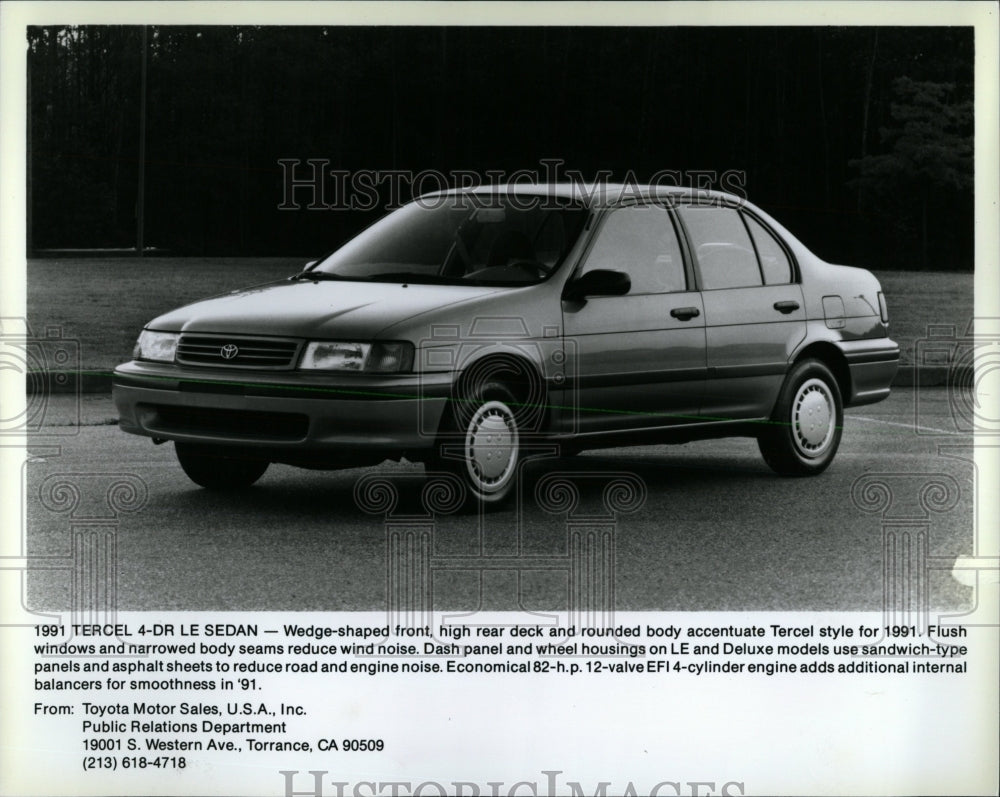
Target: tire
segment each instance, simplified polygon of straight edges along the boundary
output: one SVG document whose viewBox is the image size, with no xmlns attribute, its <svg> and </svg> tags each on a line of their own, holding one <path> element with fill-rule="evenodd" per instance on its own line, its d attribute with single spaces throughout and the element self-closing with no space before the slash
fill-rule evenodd
<svg viewBox="0 0 1000 797">
<path fill-rule="evenodd" d="M 205 488 L 215 490 L 233 490 L 248 487 L 257 481 L 267 469 L 269 464 L 267 461 L 237 456 L 229 456 L 219 453 L 219 449 L 204 445 L 178 442 L 174 444 L 176 455 L 185 474 L 195 483 Z"/>
<path fill-rule="evenodd" d="M 758 436 L 758 445 L 765 461 L 777 473 L 786 476 L 806 476 L 817 475 L 826 469 L 833 460 L 839 446 L 843 424 L 843 404 L 837 381 L 825 363 L 815 359 L 807 359 L 795 364 L 785 379 L 769 423 Z"/>
<path fill-rule="evenodd" d="M 486 382 L 475 387 L 468 396 L 459 395 L 451 403 L 441 427 L 434 455 L 426 464 L 427 471 L 442 470 L 453 474 L 459 478 L 466 490 L 466 509 L 476 507 L 497 508 L 514 492 L 520 458 L 521 423 L 517 413 L 518 402 L 508 387 L 498 382 Z"/>
</svg>

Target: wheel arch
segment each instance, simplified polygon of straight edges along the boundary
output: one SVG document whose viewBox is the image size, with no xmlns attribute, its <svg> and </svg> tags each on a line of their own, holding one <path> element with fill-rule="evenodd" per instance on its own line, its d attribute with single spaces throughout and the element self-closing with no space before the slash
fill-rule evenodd
<svg viewBox="0 0 1000 797">
<path fill-rule="evenodd" d="M 547 428 L 549 420 L 548 394 L 545 380 L 539 365 L 519 349 L 508 348 L 494 349 L 484 352 L 473 360 L 464 364 L 451 390 L 451 401 L 461 401 L 475 393 L 477 386 L 497 381 L 508 387 L 521 406 L 519 412 L 525 421 L 525 431 L 540 431 Z"/>
<path fill-rule="evenodd" d="M 848 406 L 852 392 L 852 384 L 849 365 L 844 354 L 835 344 L 825 341 L 818 341 L 810 344 L 797 353 L 792 363 L 792 366 L 806 359 L 816 359 L 824 363 L 830 370 L 836 380 L 844 406 Z"/>
</svg>

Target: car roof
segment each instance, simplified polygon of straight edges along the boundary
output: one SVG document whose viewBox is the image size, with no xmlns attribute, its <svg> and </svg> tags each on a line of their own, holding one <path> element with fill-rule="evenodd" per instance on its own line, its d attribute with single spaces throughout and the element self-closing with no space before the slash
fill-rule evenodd
<svg viewBox="0 0 1000 797">
<path fill-rule="evenodd" d="M 491 195 L 548 197 L 580 201 L 591 207 L 615 206 L 637 201 L 692 200 L 702 203 L 737 205 L 747 204 L 746 200 L 735 195 L 719 191 L 679 186 L 599 182 L 593 183 L 567 182 L 546 184 L 532 183 L 512 183 L 437 191 L 421 195 L 420 199 L 448 196 L 470 195 L 485 196 Z"/>
<path fill-rule="evenodd" d="M 680 186 L 624 183 L 574 181 L 557 183 L 511 183 L 462 188 L 431 192 L 421 195 L 417 201 L 437 197 L 470 195 L 535 196 L 575 200 L 592 209 L 598 209 L 650 201 L 663 202 L 672 201 L 750 209 L 758 219 L 763 219 L 773 232 L 777 233 L 791 249 L 803 272 L 812 271 L 815 263 L 823 263 L 796 236 L 764 210 L 738 195 L 721 191 Z"/>
</svg>

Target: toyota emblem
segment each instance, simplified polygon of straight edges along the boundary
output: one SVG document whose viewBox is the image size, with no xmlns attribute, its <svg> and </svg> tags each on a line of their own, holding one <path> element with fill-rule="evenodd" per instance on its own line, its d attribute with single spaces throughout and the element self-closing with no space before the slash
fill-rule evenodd
<svg viewBox="0 0 1000 797">
<path fill-rule="evenodd" d="M 231 360 L 237 357 L 239 350 L 235 344 L 227 344 L 221 347 L 220 352 L 223 359 L 227 360 Z"/>
</svg>

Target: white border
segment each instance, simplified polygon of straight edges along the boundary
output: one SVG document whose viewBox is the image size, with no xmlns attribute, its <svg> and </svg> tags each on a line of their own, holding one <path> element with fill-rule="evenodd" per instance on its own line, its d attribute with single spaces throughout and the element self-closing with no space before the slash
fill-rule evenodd
<svg viewBox="0 0 1000 797">
<path fill-rule="evenodd" d="M 1000 318 L 998 209 L 1000 205 L 998 142 L 1000 95 L 998 89 L 997 4 L 982 2 L 689 3 L 515 3 L 135 2 L 4 2 L 0 7 L 0 176 L 0 318 L 25 316 L 25 26 L 29 24 L 135 24 L 578 25 L 975 25 L 976 237 L 976 315 Z M 738 774 L 755 793 L 788 790 L 790 782 L 815 792 L 920 793 L 996 793 L 995 766 L 997 661 L 978 659 L 982 680 L 921 697 L 919 689 L 899 688 L 854 695 L 856 703 L 845 706 L 842 682 L 829 689 L 811 679 L 747 689 L 745 683 L 724 683 L 712 692 L 717 703 L 706 710 L 699 689 L 657 704 L 677 710 L 673 716 L 648 716 L 642 691 L 614 687 L 613 700 L 595 695 L 593 706 L 575 706 L 573 691 L 545 695 L 549 712 L 564 712 L 572 726 L 601 728 L 602 712 L 628 711 L 650 733 L 670 733 L 679 759 L 688 756 L 683 771 L 696 774 L 689 764 L 703 758 L 715 769 L 700 774 L 723 779 Z M 21 457 L 15 449 L 0 448 L 4 500 L 0 524 L 5 539 L 1 553 L 9 556 L 9 538 L 20 525 L 19 477 Z M 917 764 L 909 758 L 928 729 L 954 740 L 953 749 L 940 749 L 941 780 L 914 783 L 906 773 Z M 25 638 L 2 628 L 3 639 L 3 701 L 6 705 L 31 677 L 27 659 L 13 646 Z M 835 756 L 854 767 L 835 783 L 794 779 L 795 768 L 819 756 Z M 995 495 L 981 494 L 976 509 L 981 554 L 997 553 L 998 514 Z M 773 751 L 774 758 L 760 771 L 774 773 L 770 783 L 756 773 L 726 771 L 727 749 Z M 829 738 L 820 731 L 837 717 L 851 716 L 853 724 L 832 733 L 835 738 L 864 737 L 869 757 L 859 761 L 857 748 L 816 750 L 812 740 Z M 551 762 L 588 784 L 593 751 L 553 739 L 553 753 L 581 758 Z M 490 697 L 462 681 L 438 699 L 458 716 Z M 33 791 L 71 793 L 87 784 L 52 771 L 50 779 L 35 781 Z M 998 449 L 979 446 L 976 457 L 983 485 L 1000 472 Z M 23 389 L 16 379 L 3 378 L 0 393 L 6 412 L 23 402 Z M 185 793 L 230 793 L 222 771 L 215 782 L 186 782 Z M 16 738 L 18 717 L 0 713 L 0 749 Z M 957 748 L 973 761 L 981 754 L 983 766 L 961 774 L 951 768 Z M 810 703 L 806 710 L 773 716 L 778 705 L 788 712 L 790 693 Z M 898 778 L 889 783 L 873 781 L 892 759 L 898 761 Z M 532 722 L 518 712 L 501 720 L 501 728 L 515 734 L 521 722 Z M 961 717 L 948 707 L 967 705 L 972 692 L 979 710 Z M 648 773 L 672 772 L 668 762 L 656 761 Z M 274 782 L 264 781 L 261 793 L 278 793 L 277 775 Z M 475 769 L 468 758 L 455 762 L 461 772 Z M 540 695 L 528 687 L 516 691 L 521 698 Z M 538 773 L 517 771 L 504 774 L 510 779 Z M 31 784 L 20 779 L 13 791 L 24 792 Z M 469 780 L 486 781 L 493 772 L 482 772 Z M 645 773 L 627 775 L 639 785 Z M 1 788 L 8 788 L 10 775 L 2 775 Z M 158 793 L 179 793 L 160 785 Z M 485 751 L 484 762 L 500 751 Z"/>
</svg>

